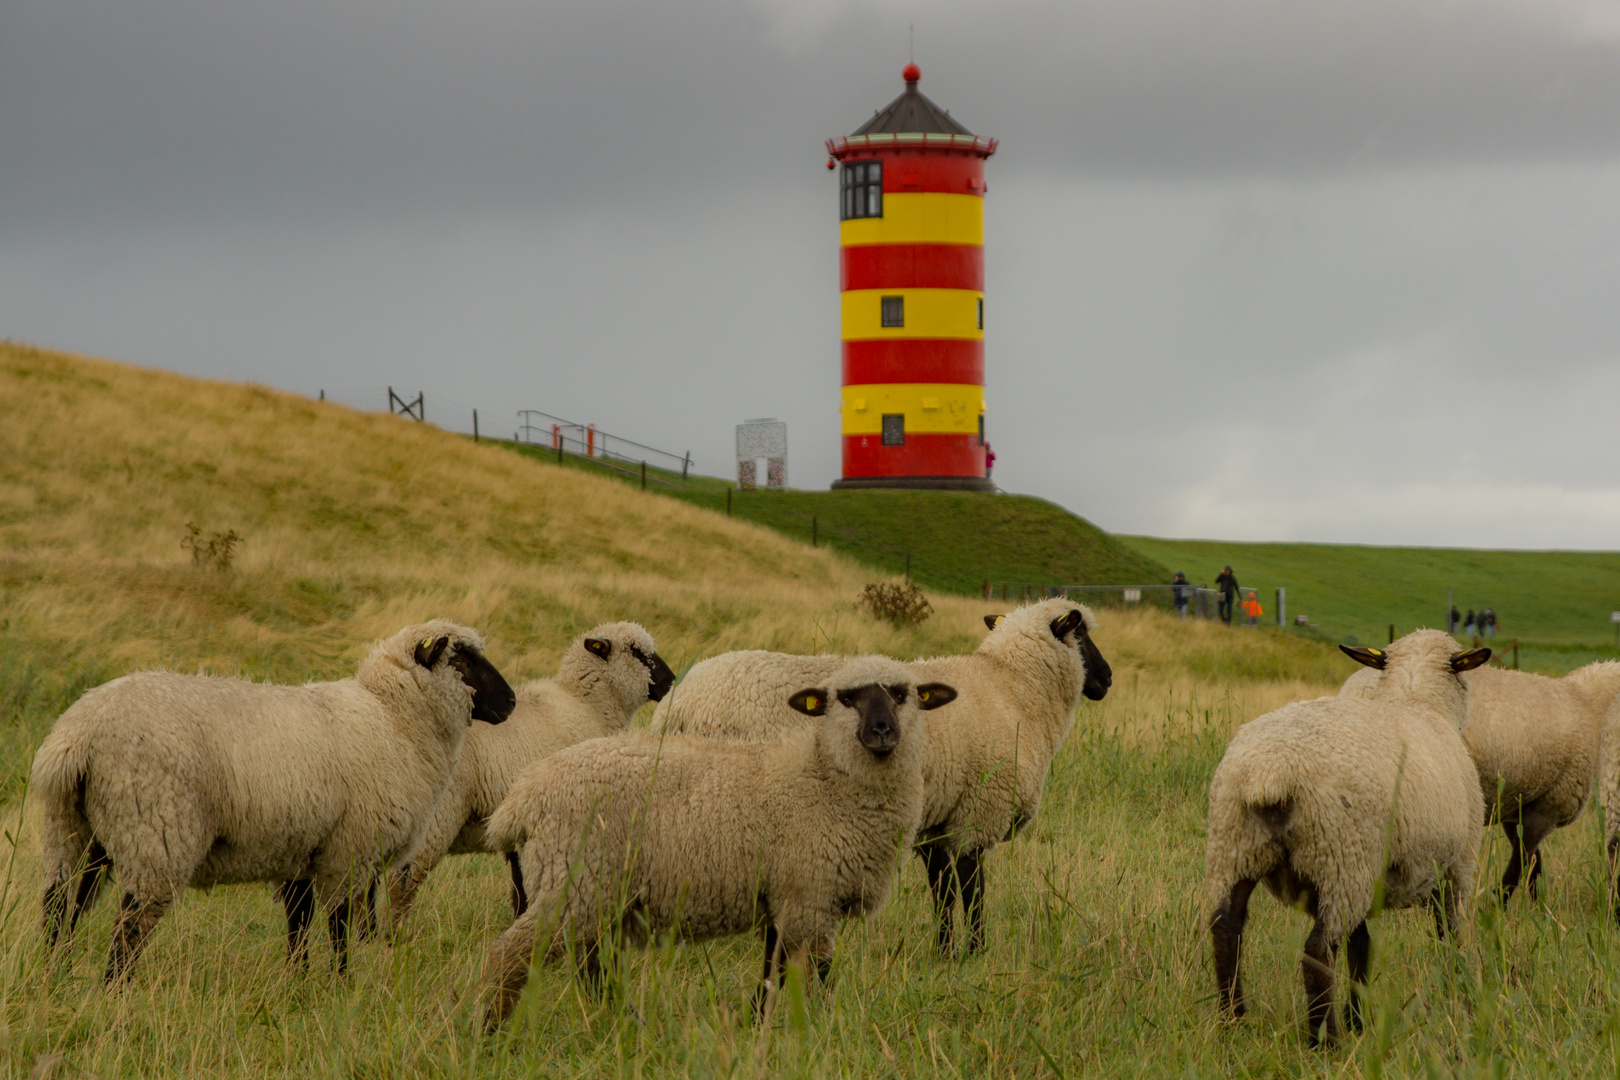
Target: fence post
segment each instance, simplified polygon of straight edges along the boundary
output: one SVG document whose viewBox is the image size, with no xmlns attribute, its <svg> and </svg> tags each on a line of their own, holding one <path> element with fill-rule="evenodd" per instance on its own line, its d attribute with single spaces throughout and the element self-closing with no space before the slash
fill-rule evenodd
<svg viewBox="0 0 1620 1080">
<path fill-rule="evenodd" d="M 556 446 L 557 454 L 557 463 L 562 465 L 564 454 L 564 449 L 562 441 L 559 439 Z"/>
<path fill-rule="evenodd" d="M 475 443 L 479 441 L 479 435 L 478 416 L 476 408 L 472 410 L 473 426 L 473 435 Z"/>
<path fill-rule="evenodd" d="M 645 491 L 647 486 L 646 463 L 643 459 L 641 463 L 640 470 L 641 490 Z"/>
<path fill-rule="evenodd" d="M 683 487 L 686 484 L 688 472 L 691 461 L 690 451 L 686 451 L 683 459 L 682 478 Z"/>
<path fill-rule="evenodd" d="M 1277 625 L 1280 627 L 1286 627 L 1286 591 L 1284 587 L 1276 587 L 1276 597 Z"/>
<path fill-rule="evenodd" d="M 320 389 L 319 394 L 319 400 L 324 402 L 325 398 L 324 389 Z"/>
</svg>

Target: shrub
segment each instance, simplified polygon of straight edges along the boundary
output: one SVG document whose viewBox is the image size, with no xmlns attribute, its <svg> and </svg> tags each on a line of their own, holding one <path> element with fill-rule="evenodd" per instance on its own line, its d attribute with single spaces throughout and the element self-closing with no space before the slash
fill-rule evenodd
<svg viewBox="0 0 1620 1080">
<path fill-rule="evenodd" d="M 923 593 L 915 584 L 908 580 L 904 584 L 882 583 L 873 583 L 866 585 L 858 601 L 858 606 L 864 607 L 874 616 L 901 627 L 915 626 L 926 620 L 934 611 Z"/>
<path fill-rule="evenodd" d="M 181 540 L 181 548 L 191 550 L 194 568 L 201 569 L 212 566 L 221 571 L 227 571 L 231 568 L 236 546 L 244 539 L 232 530 L 222 533 L 214 532 L 204 541 L 202 530 L 191 522 L 187 522 L 188 535 Z"/>
</svg>

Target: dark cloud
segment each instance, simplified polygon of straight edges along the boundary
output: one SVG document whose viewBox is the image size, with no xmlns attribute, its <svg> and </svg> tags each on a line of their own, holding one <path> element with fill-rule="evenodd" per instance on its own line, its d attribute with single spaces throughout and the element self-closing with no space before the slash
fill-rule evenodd
<svg viewBox="0 0 1620 1080">
<path fill-rule="evenodd" d="M 0 14 L 0 335 L 377 405 L 386 384 L 426 390 L 434 420 L 465 427 L 473 406 L 497 432 L 519 407 L 543 408 L 697 456 L 706 471 L 727 471 L 732 423 L 765 414 L 789 420 L 793 483 L 820 487 L 838 474 L 836 219 L 821 139 L 851 130 L 896 93 L 911 23 L 928 93 L 975 131 L 1000 137 L 987 209 L 989 423 L 1004 486 L 1048 495 L 1115 529 L 1257 537 L 1612 547 L 1620 509 L 1606 408 L 1620 370 L 1620 202 L 1620 20 L 1602 0 L 1387 0 L 1313 5 L 1269 0 L 890 4 L 824 3 L 455 3 L 9 0 Z"/>
</svg>

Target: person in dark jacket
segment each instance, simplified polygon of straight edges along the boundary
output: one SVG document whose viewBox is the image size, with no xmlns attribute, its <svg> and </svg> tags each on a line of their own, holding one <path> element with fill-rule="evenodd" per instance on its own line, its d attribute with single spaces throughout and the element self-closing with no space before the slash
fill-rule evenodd
<svg viewBox="0 0 1620 1080">
<path fill-rule="evenodd" d="M 1182 619 L 1186 618 L 1190 598 L 1194 589 L 1188 582 L 1184 573 L 1178 571 L 1174 576 L 1172 582 L 1172 597 L 1178 617 Z"/>
<path fill-rule="evenodd" d="M 1224 566 L 1222 573 L 1217 576 L 1215 584 L 1222 596 L 1218 606 L 1219 616 L 1224 623 L 1230 625 L 1232 619 L 1236 598 L 1239 588 L 1237 580 L 1231 566 Z"/>
</svg>

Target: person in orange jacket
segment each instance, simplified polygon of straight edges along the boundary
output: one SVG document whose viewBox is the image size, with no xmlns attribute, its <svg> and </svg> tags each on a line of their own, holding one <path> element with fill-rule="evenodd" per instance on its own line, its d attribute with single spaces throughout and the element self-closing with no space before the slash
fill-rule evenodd
<svg viewBox="0 0 1620 1080">
<path fill-rule="evenodd" d="M 1247 625 L 1257 626 L 1263 611 L 1262 607 L 1257 598 L 1255 591 L 1249 590 L 1245 593 L 1245 598 L 1240 606 L 1246 618 Z"/>
</svg>

